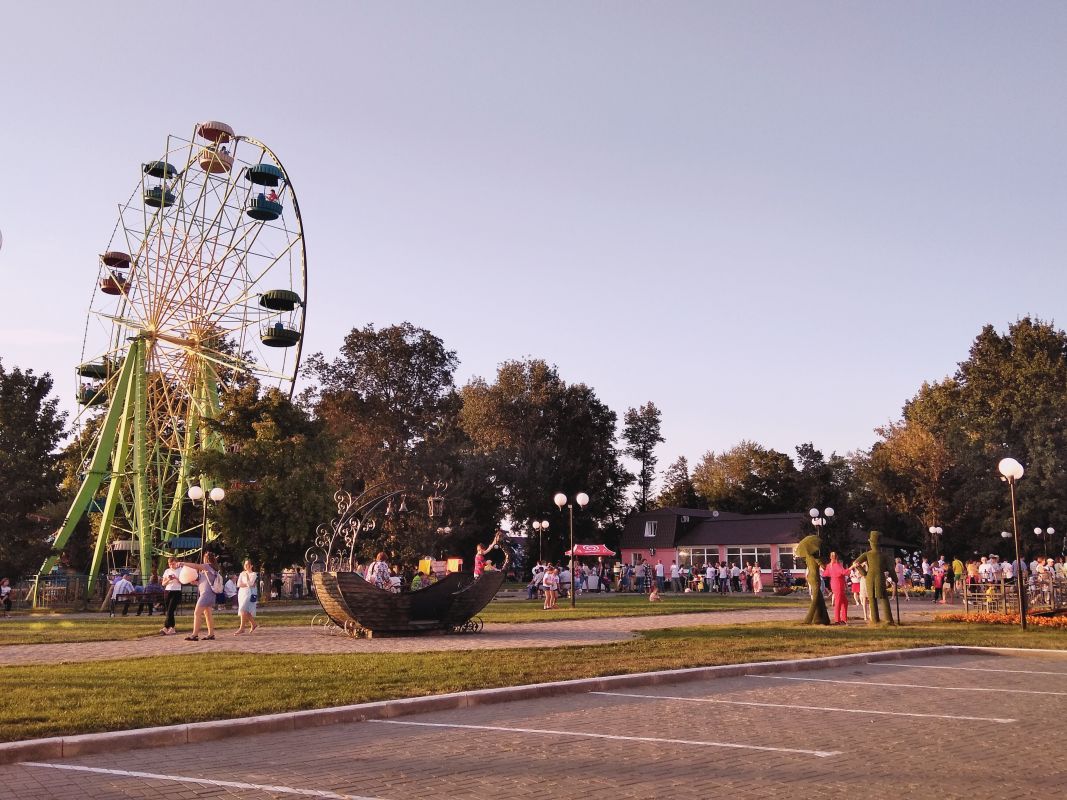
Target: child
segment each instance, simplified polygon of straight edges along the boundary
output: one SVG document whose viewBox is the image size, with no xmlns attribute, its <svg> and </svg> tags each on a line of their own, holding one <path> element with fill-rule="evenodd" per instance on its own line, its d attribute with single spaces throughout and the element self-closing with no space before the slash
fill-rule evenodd
<svg viewBox="0 0 1067 800">
<path fill-rule="evenodd" d="M 661 598 L 660 597 L 658 586 L 653 582 L 649 596 L 649 602 L 659 602 Z"/>
</svg>

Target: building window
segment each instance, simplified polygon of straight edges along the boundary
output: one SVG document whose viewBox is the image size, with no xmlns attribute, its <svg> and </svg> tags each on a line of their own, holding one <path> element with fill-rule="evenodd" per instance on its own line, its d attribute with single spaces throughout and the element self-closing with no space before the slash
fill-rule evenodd
<svg viewBox="0 0 1067 800">
<path fill-rule="evenodd" d="M 647 538 L 652 538 L 656 537 L 658 525 L 658 521 L 645 521 L 644 536 Z"/>
<path fill-rule="evenodd" d="M 679 566 L 686 565 L 701 571 L 707 563 L 713 563 L 717 564 L 719 560 L 719 552 L 717 547 L 703 548 L 698 547 L 680 550 L 678 554 L 678 562 Z"/>
<path fill-rule="evenodd" d="M 727 559 L 730 564 L 737 564 L 744 569 L 750 564 L 757 564 L 761 571 L 771 571 L 771 551 L 770 546 L 751 546 L 747 547 L 727 547 Z"/>
<path fill-rule="evenodd" d="M 797 569 L 795 553 L 795 546 L 785 546 L 783 545 L 778 547 L 779 557 L 779 562 L 781 569 L 788 571 Z M 805 568 L 802 565 L 801 569 Z"/>
</svg>

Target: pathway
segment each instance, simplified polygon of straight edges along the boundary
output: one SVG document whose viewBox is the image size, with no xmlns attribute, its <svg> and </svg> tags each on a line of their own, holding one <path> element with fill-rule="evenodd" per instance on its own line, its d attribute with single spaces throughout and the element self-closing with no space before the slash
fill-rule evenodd
<svg viewBox="0 0 1067 800">
<path fill-rule="evenodd" d="M 183 632 L 176 636 L 156 636 L 133 640 L 45 644 L 8 645 L 0 647 L 0 666 L 57 663 L 167 656 L 178 654 L 214 652 L 333 654 L 358 653 L 456 651 L 483 649 L 523 648 L 544 648 L 608 643 L 627 640 L 644 631 L 696 625 L 726 625 L 742 623 L 800 621 L 805 608 L 794 606 L 785 608 L 721 611 L 637 617 L 615 617 L 519 624 L 513 623 L 488 623 L 480 634 L 430 636 L 403 638 L 357 639 L 324 633 L 309 626 L 271 626 L 268 619 L 253 635 L 232 635 L 234 617 L 225 617 L 214 641 L 187 642 Z M 917 608 L 901 607 L 906 621 L 926 621 L 938 610 L 925 603 L 912 603 Z"/>
</svg>

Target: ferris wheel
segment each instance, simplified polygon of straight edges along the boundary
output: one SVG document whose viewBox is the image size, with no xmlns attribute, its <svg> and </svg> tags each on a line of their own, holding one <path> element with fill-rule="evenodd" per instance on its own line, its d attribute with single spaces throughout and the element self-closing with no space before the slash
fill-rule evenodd
<svg viewBox="0 0 1067 800">
<path fill-rule="evenodd" d="M 146 577 L 153 557 L 198 531 L 205 540 L 213 534 L 200 520 L 183 520 L 186 491 L 195 484 L 207 493 L 214 485 L 209 475 L 191 475 L 190 463 L 198 452 L 223 449 L 224 443 L 204 422 L 216 417 L 228 389 L 250 379 L 292 395 L 299 367 L 306 314 L 306 260 L 300 211 L 289 175 L 269 147 L 219 121 L 198 123 L 190 137 L 169 136 L 162 156 L 143 163 L 133 192 L 122 205 L 109 244 L 98 260 L 98 272 L 86 322 L 82 357 L 77 367 L 79 418 L 94 430 L 85 458 L 84 478 L 40 575 L 50 572 L 82 516 L 91 511 L 97 540 L 89 576 L 93 585 L 109 543 L 122 541 Z"/>
</svg>

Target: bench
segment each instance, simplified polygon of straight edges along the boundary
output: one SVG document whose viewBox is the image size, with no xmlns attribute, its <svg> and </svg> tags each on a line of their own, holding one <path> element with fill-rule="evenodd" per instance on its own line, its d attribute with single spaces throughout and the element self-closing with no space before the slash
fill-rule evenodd
<svg viewBox="0 0 1067 800">
<path fill-rule="evenodd" d="M 122 616 L 127 616 L 130 604 L 136 602 L 138 606 L 137 615 L 141 615 L 145 605 L 148 605 L 148 616 L 152 616 L 155 606 L 163 603 L 163 592 L 137 592 L 120 594 L 113 596 L 110 602 L 110 616 L 114 618 L 116 606 L 123 605 Z"/>
</svg>

